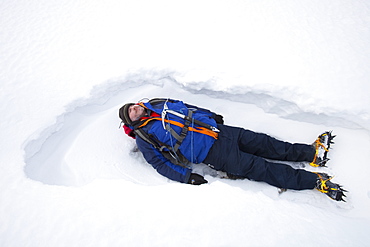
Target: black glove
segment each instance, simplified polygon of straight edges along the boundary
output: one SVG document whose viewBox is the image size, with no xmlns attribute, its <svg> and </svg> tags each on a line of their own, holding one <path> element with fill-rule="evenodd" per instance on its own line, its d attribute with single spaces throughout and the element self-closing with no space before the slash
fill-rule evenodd
<svg viewBox="0 0 370 247">
<path fill-rule="evenodd" d="M 215 114 L 214 118 L 217 124 L 224 124 L 223 116 L 221 115 Z"/>
<path fill-rule="evenodd" d="M 227 178 L 229 179 L 236 180 L 240 179 L 244 179 L 246 178 L 238 175 L 236 175 L 229 173 L 227 173 Z"/>
<path fill-rule="evenodd" d="M 208 181 L 204 179 L 204 177 L 200 175 L 195 173 L 191 173 L 188 183 L 189 184 L 196 185 L 200 185 L 206 183 L 208 183 Z"/>
</svg>

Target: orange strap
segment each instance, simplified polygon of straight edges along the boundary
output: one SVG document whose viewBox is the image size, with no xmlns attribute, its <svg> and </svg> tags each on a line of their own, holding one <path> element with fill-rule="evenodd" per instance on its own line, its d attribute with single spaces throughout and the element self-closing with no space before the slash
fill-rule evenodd
<svg viewBox="0 0 370 247">
<path fill-rule="evenodd" d="M 138 105 L 142 106 L 143 108 L 148 109 L 144 104 L 143 102 L 139 102 Z"/>
<path fill-rule="evenodd" d="M 189 131 L 191 131 L 207 135 L 212 137 L 215 139 L 219 138 L 218 137 L 218 133 L 203 127 L 198 127 L 192 128 L 194 127 L 188 127 Z M 168 123 L 172 124 L 181 128 L 185 127 L 184 126 L 184 124 L 178 122 L 173 120 L 164 119 L 165 122 Z M 162 121 L 162 118 L 156 117 L 152 117 L 154 118 L 150 118 L 145 121 L 138 127 L 140 128 L 147 125 L 149 121 L 154 120 Z"/>
</svg>

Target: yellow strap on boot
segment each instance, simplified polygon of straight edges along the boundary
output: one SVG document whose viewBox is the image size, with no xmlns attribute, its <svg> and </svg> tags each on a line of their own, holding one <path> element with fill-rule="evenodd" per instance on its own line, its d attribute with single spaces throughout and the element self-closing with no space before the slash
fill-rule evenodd
<svg viewBox="0 0 370 247">
<path fill-rule="evenodd" d="M 328 191 L 330 188 L 326 185 L 326 182 L 331 180 L 334 177 L 331 177 L 325 180 L 322 178 L 321 174 L 314 172 L 319 177 L 321 185 L 320 183 L 320 190 L 319 188 L 315 188 L 319 191 L 323 193 L 327 193 L 330 191 Z M 332 188 L 330 189 L 332 190 L 338 190 L 336 189 Z"/>
<path fill-rule="evenodd" d="M 320 138 L 319 136 L 315 141 L 315 153 L 314 160 L 309 164 L 314 167 L 319 167 L 318 163 L 317 165 L 316 163 L 319 151 L 319 147 L 321 146 L 326 152 L 330 151 L 325 147 L 325 145 L 321 143 Z"/>
</svg>

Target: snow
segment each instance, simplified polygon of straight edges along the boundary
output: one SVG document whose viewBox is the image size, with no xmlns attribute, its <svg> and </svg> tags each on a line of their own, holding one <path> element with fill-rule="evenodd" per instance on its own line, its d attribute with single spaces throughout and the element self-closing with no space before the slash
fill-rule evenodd
<svg viewBox="0 0 370 247">
<path fill-rule="evenodd" d="M 237 1 L 147 1 L 90 0 L 32 1 L 1 1 L 0 30 L 0 114 L 0 172 L 0 246 L 301 246 L 367 246 L 370 240 L 368 232 L 370 225 L 370 169 L 368 165 L 370 142 L 369 64 L 370 60 L 370 4 L 367 0 L 339 1 Z M 223 115 L 226 123 L 266 133 L 286 141 L 310 143 L 323 131 L 331 130 L 337 135 L 327 168 L 314 168 L 301 163 L 291 165 L 335 175 L 333 181 L 340 183 L 348 190 L 347 203 L 334 201 L 317 191 L 288 191 L 279 195 L 275 187 L 246 180 L 231 181 L 206 175 L 208 185 L 192 186 L 170 181 L 156 173 L 134 149 L 134 142 L 119 129 L 118 109 L 122 104 L 152 97 L 171 97 L 210 109 Z"/>
</svg>

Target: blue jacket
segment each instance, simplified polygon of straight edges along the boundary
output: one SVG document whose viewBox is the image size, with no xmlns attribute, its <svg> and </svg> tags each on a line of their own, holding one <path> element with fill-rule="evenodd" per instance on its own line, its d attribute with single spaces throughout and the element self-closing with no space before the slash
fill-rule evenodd
<svg viewBox="0 0 370 247">
<path fill-rule="evenodd" d="M 184 183 L 188 182 L 191 173 L 191 169 L 179 166 L 172 163 L 162 155 L 162 153 L 149 143 L 137 136 L 136 141 L 138 148 L 143 154 L 146 161 L 150 164 L 162 175 L 172 180 Z M 189 131 L 179 148 L 180 151 L 187 160 L 193 163 L 201 163 L 206 157 L 215 140 L 215 138 L 208 135 L 192 131 Z M 148 109 L 160 115 L 162 114 L 164 107 L 182 114 L 186 116 L 188 115 L 188 111 L 190 108 L 193 112 L 192 118 L 196 119 L 202 122 L 210 125 L 216 127 L 217 125 L 214 119 L 215 114 L 209 110 L 186 104 L 181 101 L 168 99 L 168 102 L 164 101 L 154 105 L 147 103 L 143 103 Z M 147 125 L 141 128 L 149 135 L 154 135 L 156 139 L 170 146 L 175 145 L 176 139 L 165 128 L 164 130 L 163 122 L 158 120 L 152 120 Z M 173 120 L 183 124 L 184 120 L 181 118 L 167 112 L 164 119 Z M 179 135 L 182 129 L 183 128 L 170 124 L 171 128 L 176 131 Z M 197 125 L 191 122 L 190 127 L 197 127 Z"/>
</svg>

